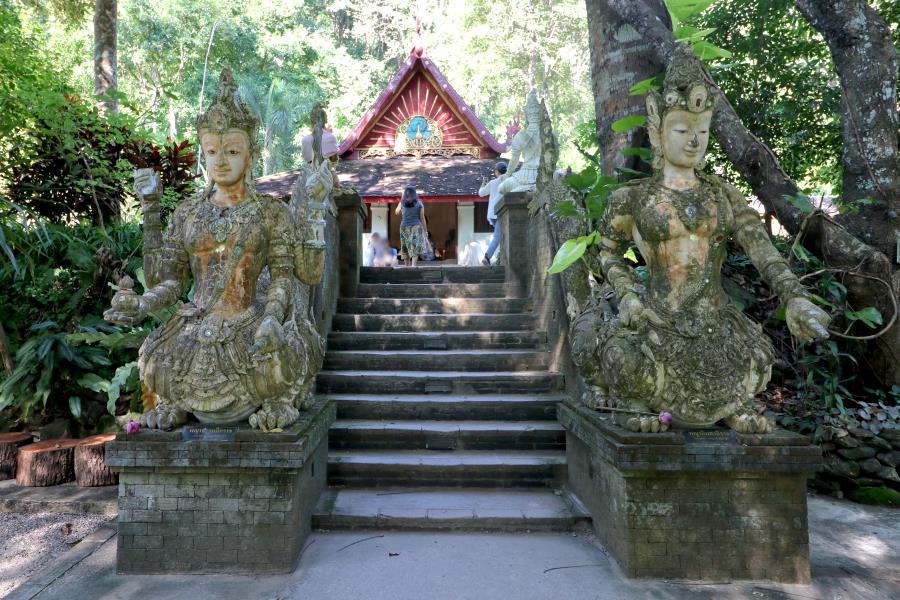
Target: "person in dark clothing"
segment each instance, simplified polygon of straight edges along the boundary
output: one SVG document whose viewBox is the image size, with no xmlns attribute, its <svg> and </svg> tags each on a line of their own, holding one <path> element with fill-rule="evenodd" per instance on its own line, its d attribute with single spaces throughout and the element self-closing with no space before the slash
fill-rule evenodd
<svg viewBox="0 0 900 600">
<path fill-rule="evenodd" d="M 405 188 L 400 201 L 395 211 L 395 215 L 402 215 L 400 226 L 400 232 L 401 246 L 400 251 L 403 255 L 406 266 L 416 266 L 420 254 L 424 254 L 428 251 L 427 224 L 425 217 L 424 205 L 418 197 L 414 186 L 409 185 Z"/>
</svg>

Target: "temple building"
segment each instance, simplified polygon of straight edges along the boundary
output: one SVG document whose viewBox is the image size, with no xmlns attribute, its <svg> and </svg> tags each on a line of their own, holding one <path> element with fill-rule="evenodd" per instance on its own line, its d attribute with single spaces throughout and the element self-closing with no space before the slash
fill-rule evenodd
<svg viewBox="0 0 900 600">
<path fill-rule="evenodd" d="M 365 227 L 364 242 L 373 231 L 388 237 L 392 246 L 399 248 L 399 218 L 393 212 L 405 186 L 414 185 L 425 206 L 426 220 L 438 254 L 447 260 L 476 265 L 485 251 L 491 232 L 487 217 L 487 197 L 477 196 L 483 178 L 492 179 L 495 164 L 508 145 L 497 141 L 453 88 L 421 46 L 417 45 L 404 63 L 336 151 L 340 159 L 336 170 L 342 185 L 356 188 L 369 209 Z M 298 171 L 290 171 L 259 179 L 257 189 L 261 192 L 283 197 L 289 196 Z M 508 140 L 516 131 L 512 123 L 507 132 Z"/>
</svg>

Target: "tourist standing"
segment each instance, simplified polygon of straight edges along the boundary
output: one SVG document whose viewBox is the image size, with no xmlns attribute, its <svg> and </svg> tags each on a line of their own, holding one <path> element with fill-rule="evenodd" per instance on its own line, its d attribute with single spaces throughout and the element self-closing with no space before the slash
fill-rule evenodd
<svg viewBox="0 0 900 600">
<path fill-rule="evenodd" d="M 507 164 L 501 161 L 496 163 L 495 168 L 495 178 L 488 182 L 482 177 L 482 184 L 478 193 L 481 197 L 489 196 L 487 215 L 487 219 L 493 229 L 493 233 L 484 257 L 481 263 L 486 266 L 490 266 L 492 257 L 499 245 L 501 233 L 501 228 L 496 213 L 496 206 L 503 194 L 499 192 L 499 186 L 501 182 L 501 177 L 507 172 Z"/>
<path fill-rule="evenodd" d="M 419 200 L 414 186 L 406 186 L 394 214 L 402 215 L 400 230 L 401 247 L 400 251 L 403 255 L 406 266 L 416 266 L 420 254 L 424 254 L 427 250 L 428 243 L 427 236 L 427 223 L 425 217 L 424 204 Z"/>
</svg>

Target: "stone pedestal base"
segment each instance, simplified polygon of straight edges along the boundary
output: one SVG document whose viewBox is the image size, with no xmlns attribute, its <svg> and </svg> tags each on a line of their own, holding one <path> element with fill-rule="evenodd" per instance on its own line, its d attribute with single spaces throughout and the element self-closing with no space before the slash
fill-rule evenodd
<svg viewBox="0 0 900 600">
<path fill-rule="evenodd" d="M 567 431 L 568 485 L 592 514 L 595 532 L 628 577 L 703 580 L 758 579 L 799 583 L 810 582 L 806 481 L 819 467 L 821 459 L 818 447 L 810 445 L 805 437 L 781 431 L 768 435 L 739 435 L 727 430 L 633 434 L 615 425 L 607 415 L 579 406 L 561 404 L 558 418 Z"/>
<path fill-rule="evenodd" d="M 121 434 L 106 447 L 106 463 L 119 473 L 119 510 L 117 540 L 117 572 L 124 574 L 195 573 L 266 574 L 291 572 L 310 529 L 312 511 L 325 485 L 327 468 L 327 432 L 336 415 L 333 403 L 318 402 L 294 426 L 281 433 L 265 433 L 244 428 L 236 432 L 233 441 L 182 441 L 182 431 Z"/>
</svg>

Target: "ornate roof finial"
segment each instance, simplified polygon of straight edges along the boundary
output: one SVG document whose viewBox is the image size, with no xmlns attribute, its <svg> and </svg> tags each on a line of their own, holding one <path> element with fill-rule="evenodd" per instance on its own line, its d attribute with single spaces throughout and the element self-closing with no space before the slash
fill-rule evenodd
<svg viewBox="0 0 900 600">
<path fill-rule="evenodd" d="M 529 126 L 540 122 L 541 115 L 541 104 L 538 98 L 536 90 L 534 88 L 528 93 L 524 112 L 525 112 L 526 121 Z"/>
</svg>

